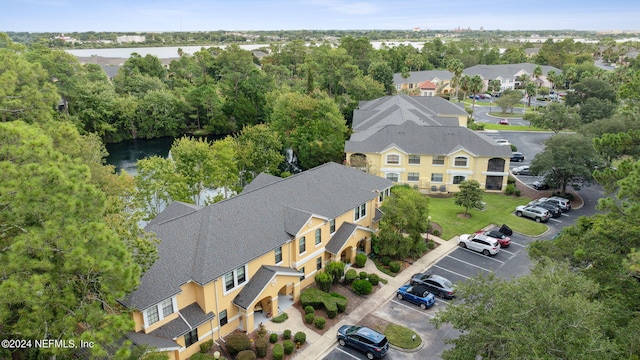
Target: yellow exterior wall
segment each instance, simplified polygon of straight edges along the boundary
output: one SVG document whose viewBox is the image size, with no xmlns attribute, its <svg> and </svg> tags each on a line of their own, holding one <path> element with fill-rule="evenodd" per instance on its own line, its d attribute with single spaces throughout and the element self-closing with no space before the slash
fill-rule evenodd
<svg viewBox="0 0 640 360">
<path fill-rule="evenodd" d="M 477 157 L 465 151 L 461 150 L 444 156 L 444 165 L 433 165 L 433 155 L 420 155 L 420 164 L 409 164 L 409 154 L 395 148 L 391 148 L 379 154 L 373 153 L 365 153 L 369 171 L 373 174 L 385 178 L 388 173 L 398 173 L 398 183 L 405 183 L 423 190 L 430 190 L 432 186 L 438 186 L 438 193 L 441 185 L 446 186 L 446 192 L 456 192 L 460 190 L 458 184 L 453 184 L 454 176 L 458 175 L 462 175 L 466 176 L 466 180 L 477 180 L 483 189 L 486 182 L 488 164 L 491 157 Z M 509 162 L 510 158 L 503 158 L 505 162 L 502 189 L 506 187 L 508 176 Z M 457 167 L 453 165 L 457 156 L 467 157 L 467 167 Z M 399 164 L 390 164 L 386 162 L 388 155 L 399 155 L 400 159 Z M 442 174 L 442 182 L 431 182 L 433 173 L 438 174 Z M 418 181 L 409 181 L 409 173 L 419 173 Z M 353 153 L 346 153 L 346 157 L 348 161 Z"/>
</svg>

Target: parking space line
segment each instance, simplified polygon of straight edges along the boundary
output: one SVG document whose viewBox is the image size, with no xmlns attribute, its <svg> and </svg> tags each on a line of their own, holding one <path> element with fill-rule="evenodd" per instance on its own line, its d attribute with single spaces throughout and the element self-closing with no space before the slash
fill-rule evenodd
<svg viewBox="0 0 640 360">
<path fill-rule="evenodd" d="M 464 278 L 466 279 L 470 279 L 470 277 L 463 275 L 447 269 L 439 266 L 438 265 L 434 265 L 432 266 L 440 269 L 451 273 Z"/>
<path fill-rule="evenodd" d="M 420 311 L 398 301 L 394 299 L 390 301 L 411 310 L 432 318 L 434 318 L 434 316 L 424 312 L 425 311 Z"/>
<path fill-rule="evenodd" d="M 569 217 L 569 215 L 564 213 L 560 214 L 563 216 Z"/>
<path fill-rule="evenodd" d="M 478 255 L 482 255 L 484 257 L 488 258 L 488 259 L 496 261 L 501 263 L 504 264 L 504 262 L 500 260 L 498 260 L 489 256 L 484 255 L 471 250 L 465 248 L 461 248 L 461 249 Z"/>
<path fill-rule="evenodd" d="M 359 360 L 359 358 L 349 353 L 342 349 L 338 346 L 336 346 L 335 349 L 349 356 L 354 359 L 358 359 Z"/>
<path fill-rule="evenodd" d="M 448 258 L 450 258 L 454 260 L 458 261 L 467 265 L 474 267 L 490 272 L 492 272 L 492 270 L 484 268 L 474 264 L 472 264 L 466 261 L 456 258 L 452 256 L 448 256 Z"/>
<path fill-rule="evenodd" d="M 561 223 L 562 221 L 551 218 L 548 220 L 556 222 Z"/>
<path fill-rule="evenodd" d="M 523 244 L 517 243 L 512 241 L 511 243 L 512 245 L 516 245 L 524 248 L 525 247 L 527 246 L 525 245 L 521 245 Z"/>
<path fill-rule="evenodd" d="M 500 252 L 504 252 L 508 254 L 513 255 L 516 253 L 512 252 L 511 252 L 507 250 L 505 250 L 502 248 L 501 247 Z"/>
</svg>

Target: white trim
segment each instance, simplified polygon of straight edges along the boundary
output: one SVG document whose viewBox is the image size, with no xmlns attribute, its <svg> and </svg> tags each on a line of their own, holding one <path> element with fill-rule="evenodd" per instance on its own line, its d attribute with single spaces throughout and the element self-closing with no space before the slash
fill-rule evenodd
<svg viewBox="0 0 640 360">
<path fill-rule="evenodd" d="M 388 166 L 402 166 L 403 160 L 403 155 L 398 153 L 392 152 L 393 153 L 388 153 L 384 155 L 384 164 Z M 390 163 L 388 160 L 389 156 L 397 156 L 398 158 L 398 162 L 396 163 Z"/>
<path fill-rule="evenodd" d="M 473 175 L 473 171 L 469 170 L 447 169 L 446 174 L 451 175 Z"/>
<path fill-rule="evenodd" d="M 173 297 L 166 298 L 151 306 L 150 306 L 143 310 L 141 312 L 143 316 L 143 328 L 146 329 L 162 321 L 162 320 L 175 313 L 180 313 L 177 306 L 177 302 L 176 295 L 171 296 Z M 147 311 L 155 306 L 158 314 L 158 321 L 151 324 L 149 324 L 148 318 Z M 163 310 L 161 304 L 168 299 L 171 299 L 173 312 L 164 317 Z"/>
<path fill-rule="evenodd" d="M 323 254 L 325 251 L 325 247 L 321 247 L 323 248 L 320 248 L 314 252 L 308 255 L 303 259 L 297 262 L 292 262 L 292 267 L 297 268 L 300 266 L 305 264 L 311 260 L 314 260 L 319 254 Z"/>
<path fill-rule="evenodd" d="M 469 156 L 463 155 L 455 155 L 457 156 L 453 156 L 452 167 L 455 168 L 467 168 L 471 167 L 469 165 L 470 161 L 469 160 Z M 464 158 L 466 161 L 464 166 L 460 165 L 455 165 L 456 159 L 459 158 Z"/>
<path fill-rule="evenodd" d="M 507 176 L 510 174 L 507 172 L 490 172 L 486 171 L 481 173 L 483 174 L 481 175 L 492 176 Z"/>
<path fill-rule="evenodd" d="M 222 279 L 223 293 L 224 297 L 230 293 L 242 288 L 249 281 L 248 270 L 248 264 L 243 264 L 245 265 L 235 267 L 234 269 L 230 271 L 232 273 L 234 282 L 234 287 L 229 290 L 226 289 L 226 281 L 225 277 L 229 272 L 226 273 L 222 275 Z M 238 284 L 237 279 L 237 275 L 236 270 L 241 267 L 244 267 L 245 271 L 245 280 L 242 284 Z"/>
<path fill-rule="evenodd" d="M 403 173 L 407 170 L 403 167 L 404 168 L 380 168 L 380 171 L 383 172 Z"/>
</svg>

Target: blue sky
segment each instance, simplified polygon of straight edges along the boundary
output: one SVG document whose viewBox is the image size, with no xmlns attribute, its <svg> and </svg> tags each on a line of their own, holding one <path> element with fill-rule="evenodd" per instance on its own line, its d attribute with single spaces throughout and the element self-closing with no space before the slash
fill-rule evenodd
<svg viewBox="0 0 640 360">
<path fill-rule="evenodd" d="M 545 0 L 541 1 L 505 0 L 353 0 L 177 0 L 100 0 L 0 0 L 0 31 L 62 32 L 109 31 L 203 31 L 226 30 L 265 30 L 388 29 L 410 29 L 415 27 L 446 30 L 458 27 L 477 29 L 481 27 L 490 30 L 543 30 L 564 29 L 587 30 L 640 30 L 640 0 Z"/>
</svg>

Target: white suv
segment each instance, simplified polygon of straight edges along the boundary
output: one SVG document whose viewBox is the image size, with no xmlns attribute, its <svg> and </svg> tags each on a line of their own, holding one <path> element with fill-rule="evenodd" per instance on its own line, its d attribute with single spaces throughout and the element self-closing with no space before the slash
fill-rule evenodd
<svg viewBox="0 0 640 360">
<path fill-rule="evenodd" d="M 485 255 L 494 255 L 498 253 L 500 247 L 499 243 L 497 239 L 483 234 L 464 234 L 459 236 L 459 245 L 463 248 L 468 248 L 468 249 L 483 253 Z"/>
</svg>

